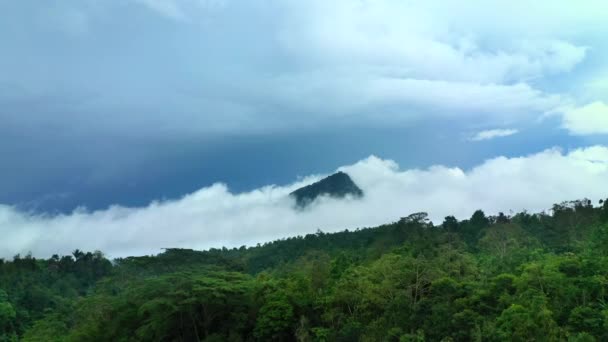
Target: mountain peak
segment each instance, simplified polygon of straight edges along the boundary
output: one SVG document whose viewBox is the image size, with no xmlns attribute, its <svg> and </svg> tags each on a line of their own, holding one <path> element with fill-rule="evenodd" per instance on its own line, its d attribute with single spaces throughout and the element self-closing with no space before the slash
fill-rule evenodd
<svg viewBox="0 0 608 342">
<path fill-rule="evenodd" d="M 342 198 L 348 195 L 355 197 L 363 197 L 363 192 L 352 180 L 349 175 L 341 171 L 340 171 L 319 181 L 296 190 L 291 193 L 290 196 L 294 197 L 298 207 L 303 208 L 313 202 L 318 197 L 324 195 L 337 198 Z"/>
</svg>

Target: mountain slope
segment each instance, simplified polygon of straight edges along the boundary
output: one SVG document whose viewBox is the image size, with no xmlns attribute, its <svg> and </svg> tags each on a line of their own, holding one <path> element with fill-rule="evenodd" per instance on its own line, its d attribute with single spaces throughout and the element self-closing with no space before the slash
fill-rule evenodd
<svg viewBox="0 0 608 342">
<path fill-rule="evenodd" d="M 99 341 L 132 340 L 134 335 L 141 341 L 177 340 L 184 341 L 471 341 L 607 341 L 605 300 L 608 264 L 608 203 L 595 208 L 587 199 L 556 204 L 550 213 L 487 216 L 480 209 L 464 221 L 448 215 L 440 226 L 428 221 L 425 213 L 414 213 L 395 222 L 376 227 L 331 233 L 319 232 L 265 243 L 252 247 L 212 249 L 205 251 L 170 248 L 160 255 L 116 259 L 112 264 L 101 252 L 87 253 L 76 250 L 72 256 L 54 256 L 47 260 L 17 255 L 12 261 L 0 259 L 0 341 Z"/>
<path fill-rule="evenodd" d="M 290 194 L 296 201 L 298 207 L 303 208 L 307 206 L 320 196 L 325 195 L 337 198 L 342 198 L 348 195 L 355 197 L 363 197 L 363 192 L 352 180 L 348 174 L 340 171 L 317 182 L 294 191 Z"/>
</svg>

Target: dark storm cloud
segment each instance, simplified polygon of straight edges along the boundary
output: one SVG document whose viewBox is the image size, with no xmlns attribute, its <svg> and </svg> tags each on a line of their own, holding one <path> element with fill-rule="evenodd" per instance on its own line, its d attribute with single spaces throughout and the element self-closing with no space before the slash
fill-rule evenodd
<svg viewBox="0 0 608 342">
<path fill-rule="evenodd" d="M 241 153 L 255 154 L 254 162 L 261 163 L 263 153 L 277 153 L 278 147 L 301 140 L 303 145 L 288 150 L 297 152 L 312 144 L 322 152 L 333 150 L 303 138 L 315 132 L 335 130 L 339 136 L 387 151 L 386 145 L 409 144 L 413 140 L 426 147 L 439 135 L 472 137 L 483 131 L 528 130 L 541 119 L 557 120 L 552 130 L 569 129 L 585 132 L 597 114 L 576 110 L 594 102 L 593 108 L 603 108 L 603 84 L 584 62 L 605 54 L 602 46 L 589 35 L 590 30 L 606 32 L 603 2 L 590 2 L 584 9 L 544 2 L 497 2 L 493 7 L 431 1 L 415 4 L 389 0 L 371 2 L 353 1 L 114 0 L 70 0 L 45 3 L 27 0 L 0 2 L 0 152 L 4 158 L 0 170 L 1 203 L 38 205 L 66 202 L 71 209 L 83 198 L 73 192 L 87 192 L 87 198 L 104 198 L 98 206 L 124 201 L 126 188 L 141 193 L 136 184 L 159 184 L 159 165 L 167 160 L 180 160 L 181 165 L 198 162 L 219 167 L 212 172 L 200 172 L 211 182 L 245 164 L 232 161 L 218 164 L 222 158 L 208 150 L 225 151 L 238 160 Z M 192 190 L 169 180 L 141 199 L 125 202 L 140 205 L 165 194 L 174 197 Z M 311 173 L 379 152 L 359 147 L 357 154 L 327 155 L 333 161 L 301 169 Z M 247 139 L 256 140 L 262 152 L 244 149 Z M 517 21 L 501 13 L 528 13 Z M 390 134 L 408 136 L 398 142 L 382 137 Z M 323 136 L 319 139 L 343 146 L 350 145 Z M 437 153 L 429 146 L 419 154 Z M 572 89 L 589 89 L 584 95 Z M 251 182 L 244 189 L 263 184 Z"/>
</svg>

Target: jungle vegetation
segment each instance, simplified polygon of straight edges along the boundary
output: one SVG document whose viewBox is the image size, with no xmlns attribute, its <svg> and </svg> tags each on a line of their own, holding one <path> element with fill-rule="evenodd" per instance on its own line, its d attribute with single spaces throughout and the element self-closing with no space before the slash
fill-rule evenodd
<svg viewBox="0 0 608 342">
<path fill-rule="evenodd" d="M 387 341 L 608 341 L 608 201 L 595 205 L 586 199 L 555 204 L 548 212 L 489 216 L 480 210 L 461 222 L 450 215 L 440 224 L 432 224 L 425 213 L 416 213 L 378 227 L 293 237 L 248 247 L 203 250 L 169 249 L 158 255 L 108 260 L 103 253 L 76 250 L 72 254 L 41 259 L 26 255 L 17 255 L 11 260 L 0 260 L 0 341 Z"/>
</svg>

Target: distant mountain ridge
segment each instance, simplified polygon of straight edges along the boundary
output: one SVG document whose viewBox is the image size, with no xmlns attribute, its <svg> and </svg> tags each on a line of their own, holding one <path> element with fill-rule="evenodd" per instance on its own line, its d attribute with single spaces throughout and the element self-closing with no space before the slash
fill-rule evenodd
<svg viewBox="0 0 608 342">
<path fill-rule="evenodd" d="M 291 197 L 295 198 L 297 207 L 302 208 L 307 206 L 320 196 L 325 195 L 337 198 L 342 198 L 348 195 L 355 197 L 362 197 L 364 194 L 362 190 L 354 183 L 348 174 L 340 171 L 319 181 L 296 190 L 289 194 Z"/>
</svg>

